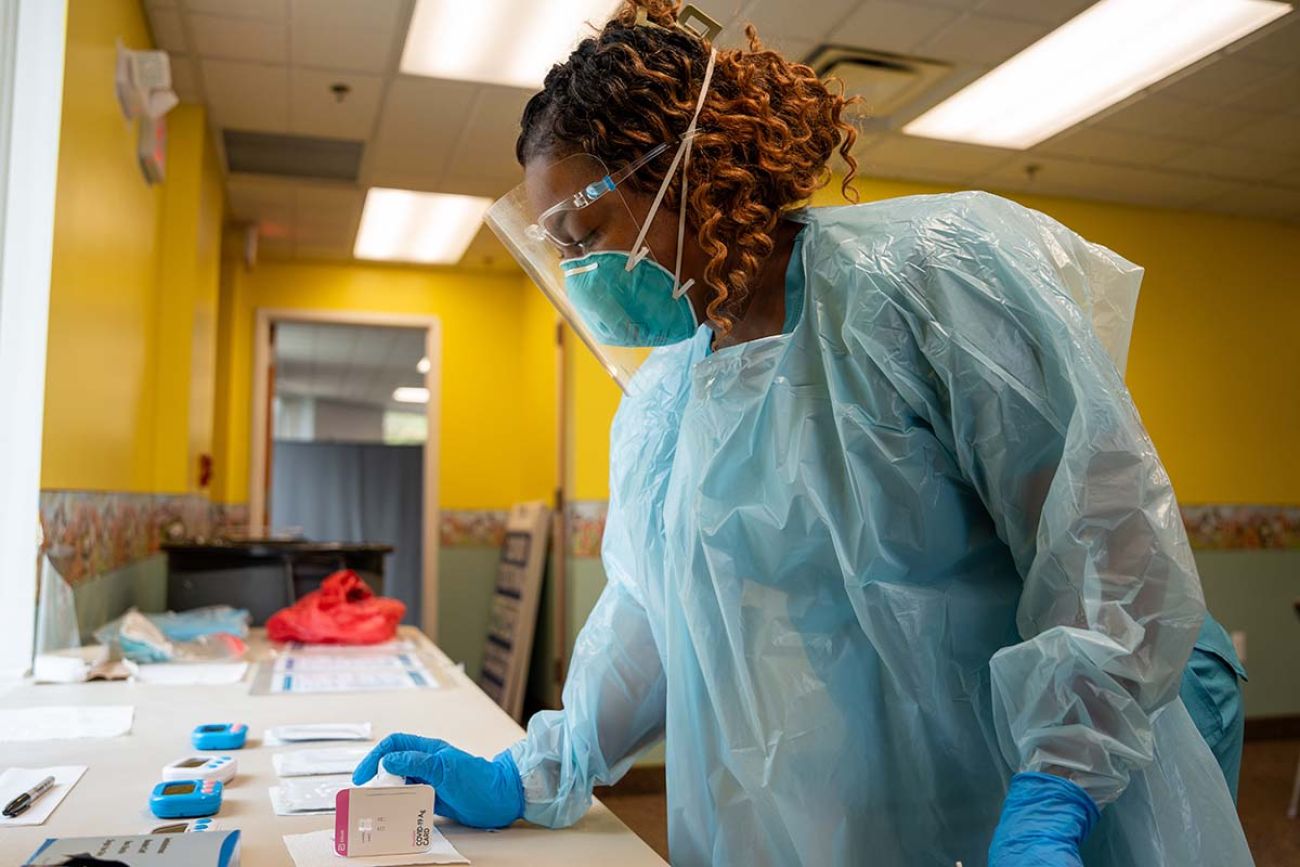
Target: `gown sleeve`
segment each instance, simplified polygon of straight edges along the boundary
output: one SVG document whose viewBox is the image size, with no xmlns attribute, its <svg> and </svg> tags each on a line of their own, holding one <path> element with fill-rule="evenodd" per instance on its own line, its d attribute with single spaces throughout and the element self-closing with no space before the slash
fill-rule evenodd
<svg viewBox="0 0 1300 867">
<path fill-rule="evenodd" d="M 897 386 L 954 456 L 1012 553 L 1024 584 L 1016 616 L 1021 642 L 998 651 L 990 661 L 994 711 L 1001 751 L 1014 770 L 1058 772 L 1082 786 L 1100 806 L 1116 800 L 1128 784 L 1130 772 L 1153 761 L 1152 715 L 1173 699 L 1205 611 L 1199 580 L 1170 482 L 1112 358 L 1077 300 L 1087 285 L 1066 286 L 1063 271 L 1080 278 L 1126 262 L 1036 213 L 986 193 L 945 197 L 952 203 L 908 227 L 912 235 L 878 262 L 857 266 L 878 301 L 869 324 Z"/>
<path fill-rule="evenodd" d="M 607 584 L 576 640 L 562 697 L 563 710 L 537 712 L 528 723 L 527 737 L 510 748 L 525 788 L 525 820 L 551 827 L 563 827 L 578 821 L 590 806 L 593 785 L 612 785 L 624 775 L 639 753 L 663 739 L 666 722 L 667 683 L 654 621 L 647 603 L 662 591 L 662 559 L 655 548 L 662 545 L 662 493 L 669 473 L 676 434 L 674 409 L 682 398 L 664 381 L 659 388 L 647 388 L 635 399 L 624 399 L 611 432 L 610 500 L 602 543 L 602 558 Z M 680 370 L 683 349 L 662 350 L 647 365 L 648 381 Z"/>
<path fill-rule="evenodd" d="M 622 583 L 609 582 L 577 638 L 563 694 L 563 711 L 540 711 L 529 720 L 526 737 L 510 749 L 522 779 L 525 799 L 524 819 L 548 827 L 566 827 L 581 818 L 591 805 L 593 785 L 612 785 L 624 775 L 639 752 L 663 738 L 666 694 L 664 674 L 645 611 Z"/>
</svg>

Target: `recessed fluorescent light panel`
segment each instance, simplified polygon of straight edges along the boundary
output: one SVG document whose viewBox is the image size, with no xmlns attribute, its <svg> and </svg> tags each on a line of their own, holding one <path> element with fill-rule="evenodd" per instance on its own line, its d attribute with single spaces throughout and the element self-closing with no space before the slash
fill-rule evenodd
<svg viewBox="0 0 1300 867">
<path fill-rule="evenodd" d="M 414 262 L 424 264 L 454 264 L 460 260 L 482 224 L 484 215 L 492 200 L 487 198 L 420 192 L 399 189 L 371 188 L 367 193 L 360 225 L 354 247 L 354 255 L 360 259 Z"/>
<path fill-rule="evenodd" d="M 617 0 L 418 0 L 408 31 L 399 71 L 407 74 L 490 83 L 538 90 L 551 66 L 563 60 L 582 38 L 595 33 L 586 24 L 603 25 L 619 5 Z"/>
<path fill-rule="evenodd" d="M 902 128 L 909 135 L 1017 149 L 1029 148 L 1245 36 L 1293 9 L 1289 4 L 1272 0 L 1103 0 Z"/>
<path fill-rule="evenodd" d="M 394 401 L 404 403 L 423 404 L 427 404 L 429 400 L 429 389 L 422 387 L 396 387 L 392 395 Z"/>
</svg>

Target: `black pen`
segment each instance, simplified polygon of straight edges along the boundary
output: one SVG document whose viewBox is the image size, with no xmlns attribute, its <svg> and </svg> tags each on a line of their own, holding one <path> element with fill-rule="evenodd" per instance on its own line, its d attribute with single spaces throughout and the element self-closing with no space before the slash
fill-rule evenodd
<svg viewBox="0 0 1300 867">
<path fill-rule="evenodd" d="M 52 775 L 47 777 L 27 791 L 17 796 L 4 807 L 3 816 L 7 818 L 14 818 L 26 811 L 42 795 L 49 791 L 55 783 L 55 779 Z"/>
</svg>

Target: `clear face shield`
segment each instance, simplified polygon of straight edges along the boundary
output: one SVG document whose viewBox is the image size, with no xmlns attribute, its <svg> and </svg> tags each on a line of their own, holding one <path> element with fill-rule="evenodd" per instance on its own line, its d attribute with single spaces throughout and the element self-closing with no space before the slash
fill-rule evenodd
<svg viewBox="0 0 1300 867">
<path fill-rule="evenodd" d="M 596 253 L 628 253 L 641 233 L 641 223 L 637 221 L 607 167 L 596 157 L 579 153 L 563 159 L 541 171 L 530 172 L 528 180 L 494 204 L 485 215 L 488 224 L 554 306 L 624 390 L 647 353 L 643 347 L 624 345 L 617 332 L 620 311 L 611 293 L 601 292 L 600 277 L 621 278 L 628 259 L 617 258 L 602 268 Z M 659 264 L 647 247 L 641 257 L 649 264 Z M 588 293 L 577 291 L 580 281 L 596 291 Z M 609 305 L 601 306 L 602 297 L 610 299 Z"/>
<path fill-rule="evenodd" d="M 686 174 L 697 121 L 715 64 L 711 53 L 694 118 L 679 142 L 657 144 L 626 166 L 607 167 L 597 156 L 576 153 L 543 167 L 531 167 L 524 183 L 492 205 L 485 221 L 625 392 L 650 347 L 667 345 L 691 338 L 700 323 L 686 293 L 692 284 L 679 280 L 685 226 Z M 683 172 L 676 254 L 671 272 L 655 253 L 646 243 L 648 229 L 677 171 Z M 645 218 L 639 221 L 620 190 L 623 182 L 674 147 L 674 155 Z"/>
</svg>

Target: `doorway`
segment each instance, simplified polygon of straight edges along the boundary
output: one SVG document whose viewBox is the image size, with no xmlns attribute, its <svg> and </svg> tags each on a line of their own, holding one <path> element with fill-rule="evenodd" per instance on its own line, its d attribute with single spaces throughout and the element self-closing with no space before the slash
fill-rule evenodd
<svg viewBox="0 0 1300 867">
<path fill-rule="evenodd" d="M 254 360 L 253 436 L 250 487 L 250 533 L 294 537 L 316 542 L 375 543 L 393 546 L 385 556 L 383 593 L 407 604 L 406 620 L 433 636 L 437 623 L 439 513 L 437 501 L 439 344 L 438 322 L 430 317 L 259 309 Z"/>
</svg>

